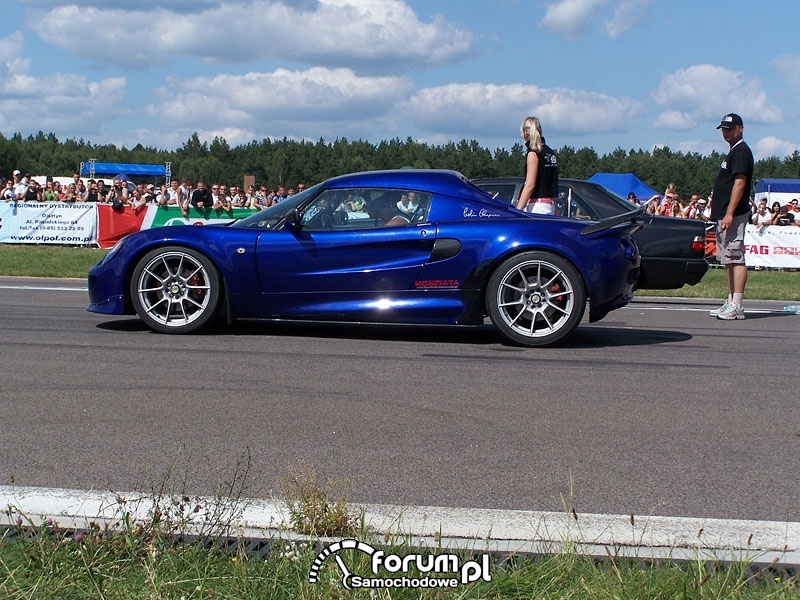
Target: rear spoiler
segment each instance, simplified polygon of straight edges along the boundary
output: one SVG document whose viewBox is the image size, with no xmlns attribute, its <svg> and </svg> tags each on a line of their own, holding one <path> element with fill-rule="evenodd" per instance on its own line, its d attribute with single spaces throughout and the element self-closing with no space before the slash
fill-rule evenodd
<svg viewBox="0 0 800 600">
<path fill-rule="evenodd" d="M 580 235 L 585 236 L 609 229 L 615 226 L 628 221 L 633 225 L 638 224 L 637 230 L 643 224 L 637 220 L 643 212 L 645 208 L 640 206 L 631 211 L 603 219 L 586 227 L 580 231 Z"/>
</svg>

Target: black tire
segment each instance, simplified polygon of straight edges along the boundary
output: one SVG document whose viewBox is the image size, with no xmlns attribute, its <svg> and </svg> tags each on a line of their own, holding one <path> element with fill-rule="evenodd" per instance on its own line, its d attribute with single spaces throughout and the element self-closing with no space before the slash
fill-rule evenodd
<svg viewBox="0 0 800 600">
<path fill-rule="evenodd" d="M 543 346 L 556 343 L 574 331 L 581 321 L 585 310 L 586 296 L 582 278 L 573 265 L 561 257 L 547 252 L 528 252 L 509 258 L 498 267 L 489 280 L 486 292 L 486 304 L 491 320 L 502 336 L 512 343 L 527 346 Z"/>
<path fill-rule="evenodd" d="M 182 334 L 195 332 L 203 327 L 217 313 L 221 296 L 221 286 L 219 274 L 209 259 L 199 252 L 181 247 L 174 246 L 156 249 L 146 254 L 136 265 L 130 284 L 131 299 L 137 314 L 151 329 L 165 333 Z"/>
</svg>

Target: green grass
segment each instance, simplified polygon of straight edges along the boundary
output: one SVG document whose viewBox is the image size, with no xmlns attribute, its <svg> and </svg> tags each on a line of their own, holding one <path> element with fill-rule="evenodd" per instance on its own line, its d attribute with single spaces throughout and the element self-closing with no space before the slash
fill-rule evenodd
<svg viewBox="0 0 800 600">
<path fill-rule="evenodd" d="M 794 302 L 800 300 L 800 271 L 755 270 L 749 269 L 745 295 L 745 299 L 782 300 Z M 700 283 L 694 286 L 686 286 L 678 290 L 638 290 L 635 295 L 644 296 L 682 297 L 691 298 L 724 299 L 727 295 L 727 282 L 725 269 L 720 267 L 711 267 Z"/>
<path fill-rule="evenodd" d="M 99 261 L 108 251 L 90 247 L 48 246 L 44 245 L 14 245 L 0 244 L 0 276 L 56 277 L 69 278 L 86 278 L 89 268 Z"/>
<path fill-rule="evenodd" d="M 58 277 L 85 278 L 89 268 L 101 259 L 108 251 L 89 247 L 40 246 L 34 245 L 10 245 L 0 244 L 0 276 Z M 745 298 L 750 299 L 800 301 L 800 271 L 749 270 Z M 694 286 L 686 286 L 679 290 L 637 290 L 637 296 L 653 296 L 721 299 L 727 296 L 727 287 L 724 268 L 714 267 L 709 270 L 700 283 Z"/>
<path fill-rule="evenodd" d="M 370 598 L 370 590 L 346 591 L 341 584 L 341 573 L 332 556 L 323 563 L 317 583 L 308 583 L 309 568 L 323 546 L 296 542 L 275 542 L 265 555 L 229 551 L 196 543 L 177 545 L 141 529 L 113 536 L 99 530 L 77 536 L 58 531 L 56 526 L 42 526 L 36 528 L 11 530 L 0 542 L 0 597 L 9 599 L 102 598 L 142 598 L 289 599 Z M 490 564 L 491 581 L 481 581 L 446 589 L 418 590 L 407 589 L 379 590 L 376 598 L 485 599 L 571 598 L 600 599 L 692 598 L 703 599 L 800 599 L 799 579 L 770 569 L 750 569 L 744 564 L 725 566 L 699 560 L 687 563 L 661 563 L 608 558 L 599 560 L 568 552 L 549 556 L 529 557 L 495 557 Z M 372 577 L 368 555 L 355 551 L 342 551 L 338 554 L 354 574 Z M 401 557 L 414 552 L 436 554 L 401 543 L 380 544 L 363 535 L 358 537 Z M 458 553 L 464 561 L 472 558 L 469 553 Z M 381 577 L 399 577 L 382 572 Z M 411 572 L 410 578 L 425 575 Z"/>
</svg>

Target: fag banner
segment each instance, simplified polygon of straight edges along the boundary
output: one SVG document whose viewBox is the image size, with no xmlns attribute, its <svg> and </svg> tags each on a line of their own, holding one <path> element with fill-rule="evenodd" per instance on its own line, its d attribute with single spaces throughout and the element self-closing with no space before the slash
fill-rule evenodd
<svg viewBox="0 0 800 600">
<path fill-rule="evenodd" d="M 800 268 L 800 227 L 794 226 L 787 226 L 771 225 L 758 228 L 752 225 L 747 225 L 745 235 L 745 261 L 748 266 L 758 266 L 772 268 Z"/>
<path fill-rule="evenodd" d="M 95 243 L 97 218 L 96 209 L 98 205 L 91 203 L 46 203 L 17 201 L 0 203 L 0 242 L 4 243 L 85 245 Z"/>
</svg>

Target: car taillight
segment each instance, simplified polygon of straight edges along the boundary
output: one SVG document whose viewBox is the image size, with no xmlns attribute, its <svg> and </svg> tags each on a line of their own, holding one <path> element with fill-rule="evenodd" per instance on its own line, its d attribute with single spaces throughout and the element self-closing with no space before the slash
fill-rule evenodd
<svg viewBox="0 0 800 600">
<path fill-rule="evenodd" d="M 705 252 L 705 238 L 700 236 L 695 236 L 692 242 L 691 247 L 691 251 L 696 251 Z"/>
</svg>

